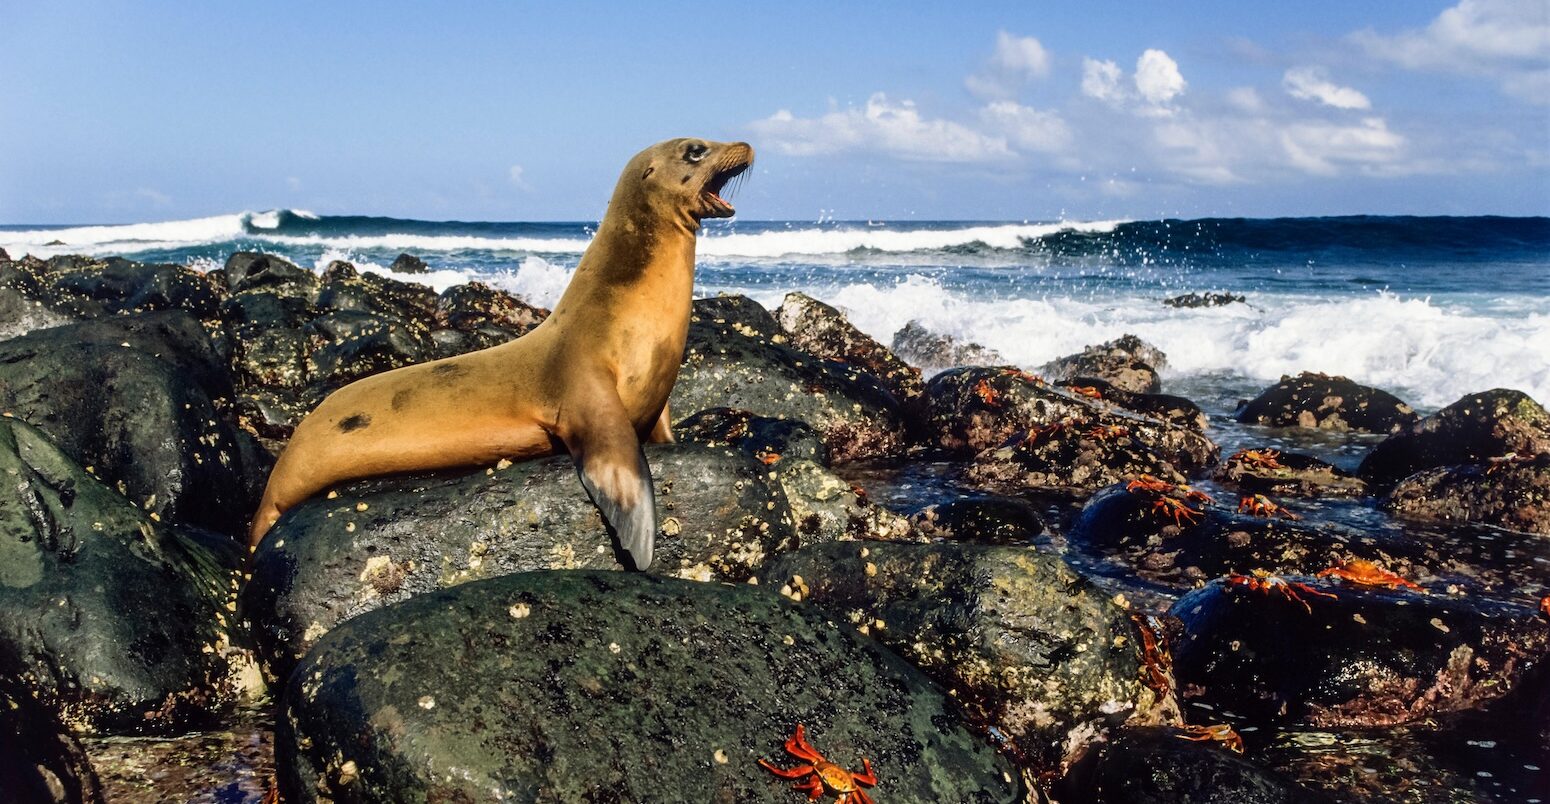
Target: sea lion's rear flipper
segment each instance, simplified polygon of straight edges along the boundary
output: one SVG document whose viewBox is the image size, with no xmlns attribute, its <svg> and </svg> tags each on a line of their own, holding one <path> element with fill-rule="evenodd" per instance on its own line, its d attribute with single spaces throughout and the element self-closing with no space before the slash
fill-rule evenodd
<svg viewBox="0 0 1550 804">
<path fill-rule="evenodd" d="M 563 439 L 575 462 L 582 485 L 600 511 L 622 550 L 628 553 L 636 571 L 646 569 L 652 561 L 657 519 L 650 470 L 636 434 L 621 414 L 618 418 L 596 417 L 565 435 Z"/>
</svg>

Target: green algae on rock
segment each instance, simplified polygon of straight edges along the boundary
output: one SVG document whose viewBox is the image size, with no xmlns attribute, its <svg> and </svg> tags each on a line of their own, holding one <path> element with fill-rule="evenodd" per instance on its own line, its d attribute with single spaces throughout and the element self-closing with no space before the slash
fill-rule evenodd
<svg viewBox="0 0 1550 804">
<path fill-rule="evenodd" d="M 962 725 L 948 696 L 917 670 L 811 607 L 796 606 L 766 591 L 745 585 L 700 584 L 636 573 L 583 571 L 523 573 L 461 585 L 362 615 L 325 636 L 297 669 L 283 695 L 276 753 L 283 793 L 292 801 L 410 802 L 505 799 L 538 802 L 611 801 L 731 801 L 782 804 L 796 798 L 789 785 L 755 764 L 760 757 L 785 764 L 782 743 L 801 722 L 811 742 L 832 761 L 856 769 L 866 757 L 878 775 L 875 798 L 892 803 L 1021 801 L 1015 769 Z"/>
</svg>

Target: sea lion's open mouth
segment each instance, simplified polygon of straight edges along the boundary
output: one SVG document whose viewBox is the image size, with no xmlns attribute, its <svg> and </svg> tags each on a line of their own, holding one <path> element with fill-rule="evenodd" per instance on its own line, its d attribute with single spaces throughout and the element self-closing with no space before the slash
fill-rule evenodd
<svg viewBox="0 0 1550 804">
<path fill-rule="evenodd" d="M 753 162 L 752 149 L 745 145 L 729 149 L 725 162 L 706 182 L 701 192 L 705 205 L 704 218 L 727 218 L 736 215 L 734 207 L 720 195 L 728 182 L 742 175 Z"/>
</svg>

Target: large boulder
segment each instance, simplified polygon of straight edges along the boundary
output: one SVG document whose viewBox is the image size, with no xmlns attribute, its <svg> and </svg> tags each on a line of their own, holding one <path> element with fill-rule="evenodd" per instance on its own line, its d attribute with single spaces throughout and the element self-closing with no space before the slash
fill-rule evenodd
<svg viewBox="0 0 1550 804">
<path fill-rule="evenodd" d="M 1366 482 L 1329 463 L 1308 455 L 1281 452 L 1273 449 L 1261 448 L 1240 450 L 1227 458 L 1214 474 L 1214 479 L 1248 494 L 1269 494 L 1305 497 L 1346 497 L 1363 496 L 1368 492 Z"/>
<path fill-rule="evenodd" d="M 1413 424 L 1420 418 L 1410 406 L 1385 391 L 1356 383 L 1342 376 L 1332 376 L 1319 373 L 1305 372 L 1293 377 L 1283 376 L 1279 382 L 1240 406 L 1236 414 L 1238 421 L 1271 426 L 1313 428 L 1342 432 L 1393 433 Z"/>
<path fill-rule="evenodd" d="M 481 578 L 541 569 L 620 569 L 624 567 L 596 509 L 580 485 L 571 458 L 563 455 L 462 474 L 384 478 L 353 483 L 289 509 L 268 533 L 252 559 L 252 578 L 243 594 L 243 618 L 250 621 L 259 656 L 272 674 L 281 678 L 318 638 L 341 622 L 371 610 L 427 592 Z M 783 492 L 763 465 L 733 451 L 692 445 L 648 446 L 660 520 L 651 572 L 705 581 L 745 582 L 772 554 L 797 546 L 792 516 Z"/>
<path fill-rule="evenodd" d="M 1200 407 L 1192 401 L 1180 396 L 1155 393 L 1135 393 L 1118 388 L 1102 379 L 1080 377 L 1061 381 L 1057 385 L 1079 394 L 1137 414 L 1194 430 L 1203 432 L 1209 424 L 1208 418 Z"/>
<path fill-rule="evenodd" d="M 1510 694 L 1550 658 L 1550 625 L 1526 606 L 1479 597 L 1453 599 L 1401 589 L 1386 590 L 1293 576 L 1249 579 L 1246 583 L 1214 582 L 1180 599 L 1170 611 L 1184 622 L 1185 634 L 1174 646 L 1174 671 L 1185 696 L 1219 711 L 1231 711 L 1256 723 L 1298 723 L 1321 727 L 1394 725 L 1485 706 Z M 1255 589 L 1252 581 L 1273 584 L 1266 590 Z"/>
<path fill-rule="evenodd" d="M 1395 433 L 1376 446 L 1361 463 L 1359 474 L 1377 487 L 1387 488 L 1413 473 L 1434 467 L 1486 462 L 1491 458 L 1534 455 L 1550 451 L 1550 414 L 1533 399 L 1519 391 L 1496 389 L 1467 396 L 1418 422 Z"/>
<path fill-rule="evenodd" d="M 1483 524 L 1550 536 L 1550 452 L 1519 459 L 1502 459 L 1492 462 L 1423 470 L 1401 481 L 1382 502 L 1382 508 L 1404 519 L 1451 525 L 1466 524 Z"/>
<path fill-rule="evenodd" d="M 21 804 L 94 804 L 102 800 L 101 786 L 82 745 L 56 714 L 37 701 L 22 679 L 26 667 L 7 644 L 0 643 L 0 791 L 4 791 L 6 801 Z"/>
<path fill-rule="evenodd" d="M 1045 524 L 1037 506 L 1021 498 L 989 496 L 961 498 L 929 506 L 911 516 L 911 525 L 916 532 L 927 538 L 986 545 L 1028 545 L 1044 533 Z"/>
<path fill-rule="evenodd" d="M 923 389 L 920 370 L 901 360 L 881 344 L 852 325 L 840 311 L 801 292 L 793 292 L 786 295 L 781 305 L 773 314 L 794 347 L 819 357 L 833 359 L 861 368 L 879 380 L 902 403 L 907 405 L 919 397 Z"/>
<path fill-rule="evenodd" d="M 1060 801 L 1075 804 L 1295 804 L 1324 804 L 1332 799 L 1306 787 L 1287 776 L 1267 768 L 1193 732 L 1167 727 L 1128 728 L 1111 742 L 1098 749 L 1056 789 Z"/>
<path fill-rule="evenodd" d="M 1016 367 L 969 367 L 945 371 L 932 378 L 925 391 L 923 436 L 929 446 L 952 456 L 967 457 L 1006 445 L 1014 436 L 1050 426 L 1082 421 L 1084 427 L 1121 427 L 1183 473 L 1192 472 L 1214 464 L 1220 450 L 1207 436 L 1193 428 L 1135 413 L 1049 383 Z"/>
<path fill-rule="evenodd" d="M 1003 446 L 983 452 L 961 474 L 966 485 L 1011 494 L 1033 491 L 1085 496 L 1110 485 L 1142 475 L 1156 476 L 1181 484 L 1185 479 L 1167 456 L 1126 425 L 1101 425 L 1094 419 L 1069 419 L 1015 435 Z"/>
<path fill-rule="evenodd" d="M 711 408 L 692 415 L 673 426 L 674 435 L 679 441 L 704 444 L 713 447 L 732 447 L 770 466 L 785 460 L 806 460 L 826 464 L 827 456 L 821 436 L 807 423 L 797 420 L 758 416 L 748 411 L 729 408 Z"/>
<path fill-rule="evenodd" d="M 793 605 L 758 587 L 688 583 L 639 573 L 528 572 L 462 585 L 364 615 L 336 629 L 309 654 L 285 688 L 276 741 L 281 791 L 288 801 L 691 801 L 788 802 L 797 798 L 790 784 L 755 764 L 761 758 L 787 768 L 800 763 L 781 748 L 799 723 L 813 746 L 836 764 L 859 771 L 866 757 L 878 778 L 876 797 L 891 802 L 1009 802 L 1021 799 L 1014 768 L 963 727 L 948 696 L 912 667 L 813 608 Z"/>
<path fill-rule="evenodd" d="M 917 321 L 912 320 L 894 334 L 890 346 L 894 354 L 928 374 L 933 374 L 946 368 L 1003 364 L 1005 360 L 998 352 L 973 342 L 964 343 L 950 336 L 936 333 L 927 329 Z"/>
<path fill-rule="evenodd" d="M 682 418 L 710 408 L 730 407 L 747 410 L 759 416 L 802 420 L 821 433 L 829 459 L 838 462 L 902 454 L 906 446 L 904 418 L 899 400 L 874 376 L 855 366 L 820 358 L 787 346 L 781 333 L 768 334 L 775 323 L 766 312 L 720 298 L 695 301 L 684 360 L 669 402 L 675 416 Z"/>
<path fill-rule="evenodd" d="M 11 419 L 0 419 L 0 477 L 7 478 L 0 495 L 0 643 L 22 661 L 21 680 L 48 706 L 78 730 L 107 732 L 170 731 L 207 720 L 210 713 L 231 699 L 225 616 L 229 590 L 240 558 L 229 540 L 195 539 L 164 527 L 78 466 L 38 430 Z"/>
<path fill-rule="evenodd" d="M 1142 682 L 1141 642 L 1127 611 L 1055 555 L 1023 547 L 992 547 L 947 543 L 925 544 L 833 543 L 804 548 L 777 558 L 762 573 L 761 584 L 823 609 L 835 618 L 849 622 L 904 656 L 948 689 L 965 707 L 972 723 L 1001 735 L 1006 748 L 1041 773 L 1052 772 L 1110 727 L 1134 716 L 1147 720 L 1160 701 Z"/>
<path fill-rule="evenodd" d="M 246 434 L 227 421 L 232 391 L 230 380 L 201 324 L 186 313 L 175 311 L 98 319 L 35 332 L 0 343 L 0 411 L 37 426 L 75 460 L 157 518 L 232 534 L 244 531 L 268 462 Z"/>
<path fill-rule="evenodd" d="M 117 314 L 173 310 L 184 310 L 202 319 L 213 318 L 224 290 L 204 273 L 184 266 L 167 264 L 142 264 L 116 257 L 103 259 L 79 256 L 59 256 L 46 261 L 28 258 L 13 262 L 0 261 L 0 286 L 9 287 L 43 308 L 70 319 L 91 318 Z"/>
<path fill-rule="evenodd" d="M 1128 334 L 1111 341 L 1086 347 L 1082 352 L 1055 359 L 1039 369 L 1040 373 L 1053 380 L 1069 380 L 1079 378 L 1096 378 L 1107 382 L 1119 389 L 1133 393 L 1157 393 L 1162 386 L 1156 370 L 1166 365 L 1166 357 L 1160 350 L 1135 336 Z"/>
</svg>

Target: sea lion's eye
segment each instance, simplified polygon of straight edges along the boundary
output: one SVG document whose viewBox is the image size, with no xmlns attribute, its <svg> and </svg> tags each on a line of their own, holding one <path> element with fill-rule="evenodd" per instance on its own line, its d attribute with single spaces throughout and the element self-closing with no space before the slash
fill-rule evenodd
<svg viewBox="0 0 1550 804">
<path fill-rule="evenodd" d="M 696 163 L 702 160 L 709 151 L 708 147 L 702 144 L 690 144 L 686 150 L 685 159 L 692 163 Z"/>
</svg>

